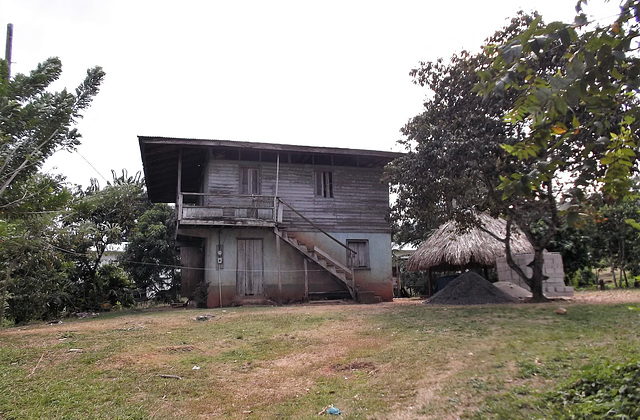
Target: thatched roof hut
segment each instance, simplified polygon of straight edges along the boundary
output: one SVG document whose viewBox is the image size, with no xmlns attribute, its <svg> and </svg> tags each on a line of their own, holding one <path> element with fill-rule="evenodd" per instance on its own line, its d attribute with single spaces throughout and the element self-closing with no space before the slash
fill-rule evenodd
<svg viewBox="0 0 640 420">
<path fill-rule="evenodd" d="M 497 258 L 505 255 L 505 244 L 478 227 L 473 227 L 462 230 L 455 221 L 448 221 L 442 225 L 424 242 L 420 246 L 408 260 L 406 268 L 410 271 L 426 271 L 432 269 L 452 270 L 468 267 L 494 267 Z M 495 219 L 485 214 L 479 214 L 478 219 L 483 228 L 491 232 L 498 237 L 504 237 L 506 232 L 506 222 L 501 219 Z M 512 229 L 511 249 L 513 254 L 524 253 L 532 253 L 533 249 L 525 236 L 518 230 Z"/>
</svg>

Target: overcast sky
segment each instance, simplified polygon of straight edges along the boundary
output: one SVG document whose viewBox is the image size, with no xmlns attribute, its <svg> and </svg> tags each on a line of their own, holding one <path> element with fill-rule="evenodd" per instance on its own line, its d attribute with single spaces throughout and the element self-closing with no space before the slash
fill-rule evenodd
<svg viewBox="0 0 640 420">
<path fill-rule="evenodd" d="M 0 0 L 0 28 L 5 34 L 7 22 L 14 24 L 12 73 L 29 73 L 38 63 L 51 56 L 61 57 L 64 75 L 53 87 L 74 89 L 84 78 L 87 68 L 100 64 L 107 73 L 101 90 L 78 127 L 84 139 L 77 153 L 58 152 L 45 166 L 48 171 L 65 174 L 70 182 L 87 185 L 91 177 L 111 179 L 110 170 L 135 172 L 142 169 L 137 135 L 232 140 L 398 151 L 399 129 L 421 110 L 427 91 L 411 83 L 408 72 L 420 62 L 448 57 L 464 48 L 476 52 L 484 40 L 520 10 L 538 10 L 548 22 L 554 20 L 573 21 L 576 0 L 512 0 L 334 1 L 102 0 Z M 615 0 L 604 6 L 602 1 L 592 0 L 586 11 L 598 19 L 611 20 L 619 3 Z"/>
</svg>

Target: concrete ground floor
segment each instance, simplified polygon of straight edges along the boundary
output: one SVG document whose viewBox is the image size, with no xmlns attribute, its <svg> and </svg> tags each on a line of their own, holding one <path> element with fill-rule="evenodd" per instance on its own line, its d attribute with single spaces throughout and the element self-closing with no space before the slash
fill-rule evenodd
<svg viewBox="0 0 640 420">
<path fill-rule="evenodd" d="M 277 236 L 271 228 L 229 227 L 180 229 L 181 257 L 183 282 L 182 295 L 195 300 L 206 298 L 207 307 L 233 306 L 251 303 L 268 303 L 283 304 L 307 300 L 314 297 L 335 298 L 349 296 L 345 285 L 323 267 Z M 352 267 L 357 292 L 364 301 L 389 301 L 393 299 L 392 280 L 391 235 L 387 233 L 377 233 L 329 232 L 333 239 L 319 232 L 295 232 L 296 238 L 310 248 L 319 248 L 341 264 Z M 351 260 L 345 248 L 336 242 L 358 248 L 358 261 Z"/>
</svg>

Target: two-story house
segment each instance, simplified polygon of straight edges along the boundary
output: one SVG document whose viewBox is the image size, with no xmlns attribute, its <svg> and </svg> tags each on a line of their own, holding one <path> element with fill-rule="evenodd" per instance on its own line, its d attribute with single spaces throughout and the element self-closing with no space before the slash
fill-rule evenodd
<svg viewBox="0 0 640 420">
<path fill-rule="evenodd" d="M 149 198 L 152 202 L 175 203 L 176 207 L 182 269 L 182 295 L 194 299 L 199 289 L 207 295 L 207 306 L 213 307 L 265 302 L 283 303 L 316 299 L 348 298 L 363 302 L 389 301 L 393 298 L 392 278 L 391 230 L 388 218 L 389 204 L 389 187 L 382 179 L 384 165 L 401 154 L 392 152 L 216 140 L 204 140 L 139 136 L 139 140 Z"/>
</svg>

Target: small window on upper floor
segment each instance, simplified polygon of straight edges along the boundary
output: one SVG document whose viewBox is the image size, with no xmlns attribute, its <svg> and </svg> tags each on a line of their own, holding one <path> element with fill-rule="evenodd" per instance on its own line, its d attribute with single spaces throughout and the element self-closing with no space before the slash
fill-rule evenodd
<svg viewBox="0 0 640 420">
<path fill-rule="evenodd" d="M 259 168 L 255 167 L 242 167 L 241 171 L 240 190 L 241 194 L 252 195 L 260 195 L 260 172 Z"/>
<path fill-rule="evenodd" d="M 330 171 L 317 171 L 315 174 L 315 195 L 319 197 L 330 198 L 334 198 L 333 191 L 333 173 Z"/>
</svg>

